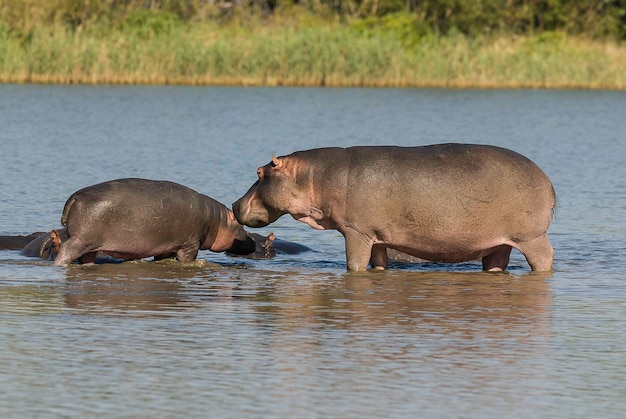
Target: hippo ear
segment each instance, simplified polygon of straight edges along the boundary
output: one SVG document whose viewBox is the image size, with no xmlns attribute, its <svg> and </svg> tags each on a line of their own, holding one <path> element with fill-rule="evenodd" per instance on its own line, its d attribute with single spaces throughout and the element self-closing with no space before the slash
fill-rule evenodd
<svg viewBox="0 0 626 419">
<path fill-rule="evenodd" d="M 56 252 L 58 253 L 60 250 L 61 244 L 61 240 L 59 235 L 57 231 L 53 229 L 50 233 L 50 236 L 52 240 L 53 246 Z"/>
<path fill-rule="evenodd" d="M 272 159 L 271 163 L 273 167 L 278 168 L 279 168 L 283 165 L 282 164 L 281 160 L 276 157 L 273 155 L 272 154 Z"/>
</svg>

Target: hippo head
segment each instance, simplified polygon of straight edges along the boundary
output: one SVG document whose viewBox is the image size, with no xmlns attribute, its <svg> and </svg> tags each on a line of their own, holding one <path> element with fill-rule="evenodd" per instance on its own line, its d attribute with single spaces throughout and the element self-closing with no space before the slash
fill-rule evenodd
<svg viewBox="0 0 626 419">
<path fill-rule="evenodd" d="M 219 252 L 224 251 L 228 253 L 240 255 L 246 255 L 255 252 L 256 247 L 256 243 L 248 234 L 242 225 L 236 220 L 233 212 L 229 209 L 222 207 L 226 213 L 221 219 L 221 225 L 217 232 L 217 235 L 213 238 L 213 242 L 209 244 L 206 248 L 212 251 Z"/>
<path fill-rule="evenodd" d="M 31 257 L 38 257 L 45 260 L 54 260 L 60 249 L 61 242 L 68 239 L 67 231 L 63 228 L 58 230 L 53 230 L 48 233 L 40 233 L 35 239 L 30 242 L 21 250 L 21 254 Z"/>
<path fill-rule="evenodd" d="M 255 258 L 271 258 L 275 257 L 276 253 L 274 246 L 275 234 L 272 232 L 266 237 L 256 233 L 248 233 L 253 239 L 255 241 L 256 247 L 254 255 Z"/>
<path fill-rule="evenodd" d="M 233 211 L 239 223 L 255 228 L 266 226 L 285 214 L 294 212 L 294 207 L 299 207 L 306 192 L 305 185 L 298 183 L 299 174 L 296 162 L 288 156 L 279 158 L 272 156 L 272 161 L 266 165 L 258 168 L 257 173 L 258 179 L 242 197 L 233 204 Z"/>
</svg>

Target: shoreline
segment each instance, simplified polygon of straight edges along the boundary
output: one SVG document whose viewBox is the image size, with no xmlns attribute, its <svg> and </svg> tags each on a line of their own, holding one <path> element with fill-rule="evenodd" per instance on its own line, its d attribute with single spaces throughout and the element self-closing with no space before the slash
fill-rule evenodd
<svg viewBox="0 0 626 419">
<path fill-rule="evenodd" d="M 89 86 L 159 86 L 204 87 L 266 87 L 303 88 L 387 88 L 410 89 L 467 89 L 490 90 L 583 90 L 626 91 L 626 86 L 604 85 L 582 85 L 569 83 L 555 84 L 550 84 L 538 82 L 534 83 L 464 83 L 460 82 L 438 83 L 399 83 L 377 82 L 349 83 L 304 83 L 285 81 L 239 80 L 212 80 L 208 81 L 170 80 L 157 80 L 147 81 L 139 79 L 93 80 L 57 78 L 48 76 L 19 78 L 5 77 L 0 75 L 0 84 L 32 85 Z"/>
</svg>

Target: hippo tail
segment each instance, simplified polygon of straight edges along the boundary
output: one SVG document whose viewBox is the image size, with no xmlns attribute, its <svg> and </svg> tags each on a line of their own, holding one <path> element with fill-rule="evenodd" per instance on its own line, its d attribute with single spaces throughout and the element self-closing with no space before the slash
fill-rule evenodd
<svg viewBox="0 0 626 419">
<path fill-rule="evenodd" d="M 67 226 L 67 223 L 70 210 L 76 200 L 76 198 L 72 196 L 65 204 L 61 219 L 61 223 L 63 226 Z"/>
<path fill-rule="evenodd" d="M 556 217 L 559 205 L 559 200 L 553 185 L 551 183 L 552 188 L 552 192 L 553 200 L 551 211 L 551 221 L 553 221 Z"/>
</svg>

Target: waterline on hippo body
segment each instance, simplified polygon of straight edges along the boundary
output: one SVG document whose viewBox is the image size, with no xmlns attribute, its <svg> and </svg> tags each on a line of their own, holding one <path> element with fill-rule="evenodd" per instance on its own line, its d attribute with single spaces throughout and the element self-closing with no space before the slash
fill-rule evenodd
<svg viewBox="0 0 626 419">
<path fill-rule="evenodd" d="M 67 240 L 67 233 L 65 229 L 56 229 L 49 232 L 36 232 L 28 235 L 6 236 L 0 236 L 0 250 L 20 250 L 20 255 L 51 261 L 56 257 L 60 245 Z M 248 233 L 255 242 L 256 246 L 255 252 L 246 255 L 242 255 L 225 252 L 227 256 L 234 258 L 257 259 L 271 259 L 279 255 L 297 255 L 307 252 L 316 252 L 311 248 L 302 244 L 277 238 L 274 233 L 269 233 L 267 237 L 257 233 L 250 232 Z M 391 248 L 386 248 L 389 261 L 399 266 L 408 264 L 431 263 L 431 261 L 406 254 Z M 125 261 L 102 253 L 98 253 L 94 262 L 96 264 L 120 263 Z M 166 263 L 176 259 L 172 258 L 156 259 L 153 262 Z M 53 235 L 59 237 L 60 243 L 55 246 Z"/>
<path fill-rule="evenodd" d="M 24 236 L 0 236 L 0 250 L 20 250 L 21 256 L 34 257 L 46 260 L 54 260 L 62 243 L 68 239 L 67 229 L 56 229 L 47 233 L 37 232 Z M 274 233 L 270 233 L 267 237 L 257 233 L 247 233 L 255 244 L 254 252 L 247 254 L 238 254 L 226 251 L 226 255 L 237 258 L 260 259 L 274 258 L 278 254 L 294 255 L 313 250 L 301 244 L 285 240 L 277 239 Z M 107 263 L 119 263 L 125 261 L 100 252 L 96 256 L 94 263 L 98 264 Z M 155 262 L 164 262 L 174 258 L 173 254 L 170 258 L 154 258 Z"/>
<path fill-rule="evenodd" d="M 524 255 L 533 271 L 548 271 L 552 269 L 553 251 L 546 235 L 556 203 L 554 188 L 545 173 L 530 160 L 514 151 L 494 146 L 466 144 L 438 144 L 422 147 L 364 146 L 344 148 L 334 147 L 306 150 L 275 158 L 268 164 L 257 169 L 258 179 L 246 193 L 231 206 L 240 224 L 254 227 L 271 223 L 274 215 L 287 213 L 313 227 L 334 228 L 345 237 L 347 270 L 366 270 L 367 266 L 388 268 L 388 256 L 375 248 L 394 247 L 420 257 L 424 255 L 435 262 L 464 261 L 481 254 L 484 270 L 506 270 L 511 245 Z M 316 208 L 313 214 L 304 208 Z"/>
</svg>

